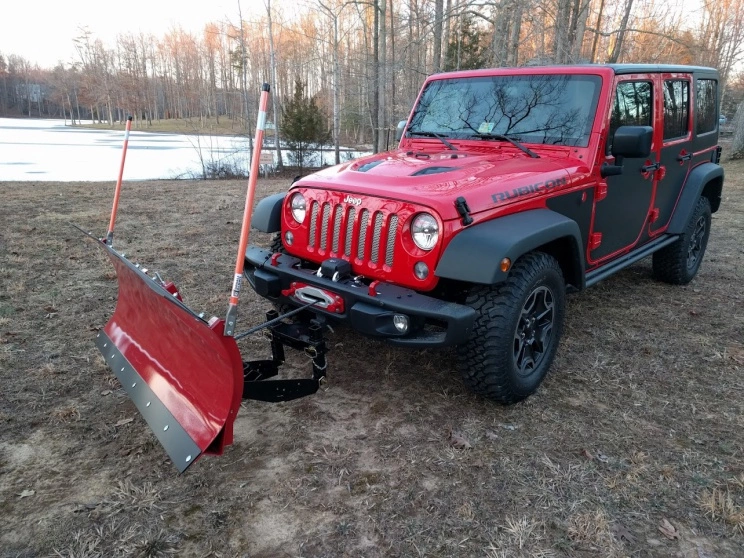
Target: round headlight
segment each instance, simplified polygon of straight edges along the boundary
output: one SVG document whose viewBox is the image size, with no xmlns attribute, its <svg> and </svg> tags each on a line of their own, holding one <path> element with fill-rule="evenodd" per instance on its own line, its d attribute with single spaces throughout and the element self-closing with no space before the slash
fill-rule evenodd
<svg viewBox="0 0 744 558">
<path fill-rule="evenodd" d="M 436 244 L 438 239 L 439 233 L 438 223 L 434 217 L 427 213 L 419 213 L 413 220 L 411 226 L 411 232 L 413 240 L 418 247 L 423 250 L 431 250 Z"/>
<path fill-rule="evenodd" d="M 301 193 L 296 193 L 292 195 L 290 202 L 290 207 L 293 218 L 299 223 L 301 223 L 304 221 L 306 214 L 306 201 L 304 197 Z"/>
</svg>

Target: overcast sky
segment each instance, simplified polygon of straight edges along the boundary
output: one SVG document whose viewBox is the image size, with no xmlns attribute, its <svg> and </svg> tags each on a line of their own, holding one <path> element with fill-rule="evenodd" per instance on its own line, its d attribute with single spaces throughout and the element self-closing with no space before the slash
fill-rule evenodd
<svg viewBox="0 0 744 558">
<path fill-rule="evenodd" d="M 72 39 L 80 35 L 80 27 L 87 26 L 94 38 L 99 38 L 108 46 L 112 47 L 118 34 L 142 32 L 160 37 L 168 30 L 179 26 L 185 30 L 200 33 L 207 22 L 228 20 L 238 22 L 238 1 L 240 1 L 244 18 L 248 19 L 250 14 L 264 9 L 264 0 L 124 0 L 120 2 L 101 0 L 2 0 L 0 11 L 0 53 L 6 56 L 13 54 L 21 55 L 32 63 L 37 63 L 43 68 L 53 68 L 59 60 L 66 63 L 77 59 Z"/>
</svg>

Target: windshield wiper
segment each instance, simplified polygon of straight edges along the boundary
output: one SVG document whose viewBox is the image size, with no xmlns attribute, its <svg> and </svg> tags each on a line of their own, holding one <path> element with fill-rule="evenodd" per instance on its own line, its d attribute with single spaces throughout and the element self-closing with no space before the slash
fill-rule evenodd
<svg viewBox="0 0 744 558">
<path fill-rule="evenodd" d="M 502 134 L 481 133 L 477 133 L 473 136 L 483 139 L 490 139 L 506 141 L 510 143 L 528 155 L 532 158 L 540 158 L 540 156 L 525 146 L 517 140 Z"/>
<path fill-rule="evenodd" d="M 409 131 L 408 134 L 409 136 L 430 137 L 434 137 L 438 139 L 447 147 L 452 150 L 457 150 L 457 148 L 453 145 L 443 136 L 434 132 L 424 131 L 417 131 L 413 132 Z"/>
</svg>

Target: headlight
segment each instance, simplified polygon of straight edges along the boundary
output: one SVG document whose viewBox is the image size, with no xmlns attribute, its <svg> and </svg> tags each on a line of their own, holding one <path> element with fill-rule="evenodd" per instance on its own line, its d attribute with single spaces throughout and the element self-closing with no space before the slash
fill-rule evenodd
<svg viewBox="0 0 744 558">
<path fill-rule="evenodd" d="M 290 207 L 293 218 L 299 223 L 301 223 L 304 221 L 306 214 L 306 201 L 304 197 L 301 193 L 295 193 L 291 198 L 290 203 Z"/>
<path fill-rule="evenodd" d="M 438 223 L 434 217 L 427 213 L 419 213 L 413 220 L 411 226 L 411 233 L 415 244 L 422 250 L 431 250 L 436 244 L 438 239 L 439 233 Z"/>
</svg>

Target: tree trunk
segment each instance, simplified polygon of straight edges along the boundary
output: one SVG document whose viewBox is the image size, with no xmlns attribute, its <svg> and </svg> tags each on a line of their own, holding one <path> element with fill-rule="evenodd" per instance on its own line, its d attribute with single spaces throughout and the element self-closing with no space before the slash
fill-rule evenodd
<svg viewBox="0 0 744 558">
<path fill-rule="evenodd" d="M 379 21 L 380 25 L 379 38 L 380 43 L 379 54 L 379 74 L 377 82 L 377 86 L 379 90 L 379 108 L 378 127 L 380 128 L 379 143 L 377 152 L 385 151 L 387 147 L 387 131 L 386 98 L 387 70 L 387 27 L 386 14 L 387 0 L 379 1 L 380 13 Z"/>
<path fill-rule="evenodd" d="M 335 164 L 340 164 L 340 111 L 339 102 L 340 91 L 339 58 L 338 19 L 338 15 L 334 13 L 334 18 L 333 22 L 334 26 L 333 61 L 333 129 L 334 151 L 334 158 Z"/>
<path fill-rule="evenodd" d="M 732 142 L 732 148 L 731 159 L 744 159 L 744 100 L 738 105 L 733 122 L 734 132 L 734 136 Z"/>
<path fill-rule="evenodd" d="M 373 79 L 371 84 L 373 91 L 373 104 L 371 108 L 371 120 L 373 131 L 373 152 L 377 154 L 379 143 L 379 108 L 380 104 L 379 93 L 380 69 L 379 58 L 379 31 L 380 27 L 379 16 L 379 0 L 374 0 L 373 9 L 374 9 L 373 20 Z"/>
<path fill-rule="evenodd" d="M 518 55 L 519 51 L 520 36 L 521 32 L 522 16 L 526 2 L 517 1 L 514 7 L 514 11 L 512 15 L 512 19 L 509 44 L 506 63 L 510 66 L 517 66 L 519 61 Z"/>
<path fill-rule="evenodd" d="M 441 72 L 442 31 L 443 29 L 443 0 L 435 0 L 435 9 L 433 35 L 433 73 Z"/>
<path fill-rule="evenodd" d="M 604 8 L 605 0 L 600 0 L 595 28 L 595 33 L 593 41 L 591 55 L 590 59 L 590 63 L 595 63 L 598 45 L 600 36 L 603 13 Z"/>
<path fill-rule="evenodd" d="M 633 2 L 635 0 L 627 0 L 626 7 L 619 31 L 611 53 L 607 63 L 617 63 L 621 54 L 622 49 L 625 38 L 628 22 L 632 8 Z"/>
<path fill-rule="evenodd" d="M 281 134 L 280 133 L 279 111 L 277 91 L 278 86 L 277 79 L 277 72 L 276 55 L 274 47 L 272 18 L 271 13 L 271 0 L 266 0 L 266 6 L 268 17 L 268 25 L 270 52 L 270 62 L 272 79 L 273 83 L 271 85 L 272 106 L 274 118 L 275 146 L 277 161 L 277 170 L 283 170 L 283 162 L 280 141 Z"/>
</svg>

